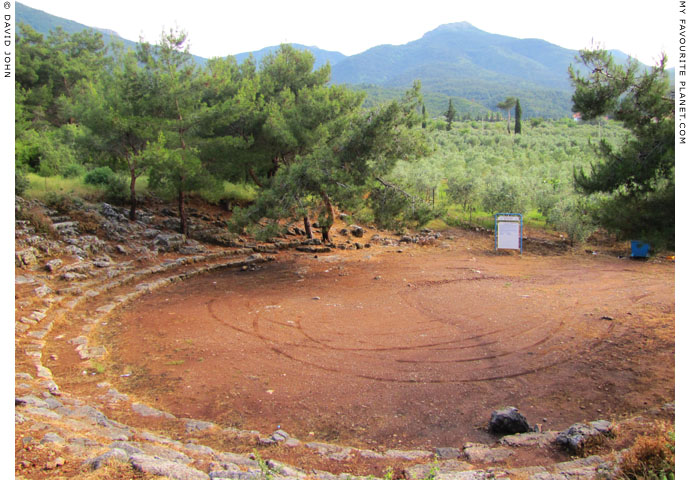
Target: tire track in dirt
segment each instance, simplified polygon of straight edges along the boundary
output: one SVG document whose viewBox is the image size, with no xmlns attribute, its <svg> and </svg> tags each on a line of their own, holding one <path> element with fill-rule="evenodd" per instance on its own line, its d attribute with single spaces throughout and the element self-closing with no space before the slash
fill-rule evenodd
<svg viewBox="0 0 690 480">
<path fill-rule="evenodd" d="M 382 382 L 453 383 L 494 381 L 532 374 L 566 362 L 584 348 L 591 352 L 602 342 L 565 349 L 561 347 L 564 343 L 559 335 L 567 324 L 565 320 L 546 319 L 523 321 L 523 326 L 516 328 L 512 325 L 481 332 L 467 330 L 461 310 L 453 320 L 433 313 L 410 297 L 422 290 L 427 291 L 469 280 L 461 278 L 424 282 L 411 295 L 404 291 L 396 292 L 410 310 L 415 312 L 424 320 L 426 328 L 417 328 L 417 332 L 431 332 L 442 327 L 442 335 L 452 337 L 444 341 L 406 344 L 409 338 L 398 330 L 375 334 L 389 338 L 396 337 L 395 345 L 384 346 L 373 344 L 370 331 L 359 331 L 358 338 L 367 339 L 362 346 L 338 346 L 333 337 L 321 338 L 309 331 L 300 318 L 285 321 L 281 318 L 292 313 L 283 311 L 276 320 L 276 309 L 267 307 L 254 312 L 251 321 L 242 317 L 250 314 L 250 306 L 230 321 L 219 312 L 224 306 L 224 300 L 211 299 L 206 304 L 209 315 L 219 323 L 260 341 L 275 354 L 302 365 L 333 373 Z M 342 353 L 347 353 L 351 361 L 354 357 L 372 360 L 380 370 L 395 371 L 395 365 L 404 369 L 393 376 L 358 372 Z M 323 306 L 315 304 L 309 309 L 312 316 L 318 317 Z M 503 277 L 485 276 L 470 281 L 494 281 Z M 462 372 L 451 371 L 444 366 L 456 366 L 462 364 Z M 293 335 L 288 338 L 281 337 L 287 328 Z M 411 354 L 419 358 L 405 358 L 403 354 Z M 444 358 L 433 358 L 439 352 Z M 415 375 L 414 381 L 405 377 Z M 423 297 L 434 297 L 425 292 Z M 569 308 L 576 309 L 577 302 Z M 430 372 L 428 366 L 437 368 Z M 497 370 L 504 373 L 496 375 Z"/>
</svg>

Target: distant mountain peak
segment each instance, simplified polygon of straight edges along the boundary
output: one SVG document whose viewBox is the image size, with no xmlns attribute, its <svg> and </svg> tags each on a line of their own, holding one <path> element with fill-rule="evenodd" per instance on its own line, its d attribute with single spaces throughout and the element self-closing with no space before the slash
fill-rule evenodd
<svg viewBox="0 0 690 480">
<path fill-rule="evenodd" d="M 443 24 L 436 28 L 436 30 L 452 30 L 473 29 L 477 29 L 472 24 L 466 21 L 458 22 Z"/>
<path fill-rule="evenodd" d="M 459 22 L 444 24 L 439 26 L 433 30 L 426 33 L 424 36 L 432 35 L 440 33 L 453 33 L 460 32 L 477 31 L 481 31 L 470 23 L 466 21 L 461 21 L 463 22 Z"/>
</svg>

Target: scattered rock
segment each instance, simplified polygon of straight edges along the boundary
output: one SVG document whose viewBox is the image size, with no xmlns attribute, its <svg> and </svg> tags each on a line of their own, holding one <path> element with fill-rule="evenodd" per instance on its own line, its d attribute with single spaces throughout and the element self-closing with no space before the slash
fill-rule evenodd
<svg viewBox="0 0 690 480">
<path fill-rule="evenodd" d="M 470 464 L 459 460 L 452 459 L 450 460 L 443 460 L 438 462 L 421 464 L 405 468 L 403 472 L 406 479 L 421 479 L 434 478 L 440 480 L 452 480 L 464 478 L 462 472 L 472 471 L 474 467 Z M 434 474 L 432 478 L 432 469 Z"/>
<path fill-rule="evenodd" d="M 222 462 L 231 463 L 237 465 L 249 467 L 257 467 L 259 466 L 258 462 L 246 456 L 234 453 L 228 452 L 221 452 L 216 454 L 217 458 Z"/>
<path fill-rule="evenodd" d="M 559 432 L 550 431 L 545 432 L 529 432 L 506 436 L 502 437 L 499 443 L 502 445 L 513 447 L 524 447 L 531 446 L 546 447 L 554 442 Z"/>
<path fill-rule="evenodd" d="M 65 464 L 65 459 L 61 457 L 57 457 L 56 459 L 46 462 L 44 469 L 47 470 L 53 470 Z"/>
<path fill-rule="evenodd" d="M 570 452 L 577 454 L 581 453 L 588 444 L 595 442 L 603 436 L 607 436 L 612 434 L 612 424 L 604 420 L 598 420 L 587 424 L 577 423 L 572 425 L 566 430 L 558 434 L 555 440 L 556 443 Z"/>
<path fill-rule="evenodd" d="M 47 295 L 51 294 L 53 291 L 51 288 L 45 285 L 42 285 L 35 289 L 34 292 L 37 297 L 44 297 Z"/>
<path fill-rule="evenodd" d="M 506 462 L 504 461 L 514 453 L 511 449 L 500 447 L 494 448 L 481 444 L 467 443 L 463 448 L 463 455 L 472 463 L 485 463 L 489 464 Z"/>
<path fill-rule="evenodd" d="M 357 225 L 350 225 L 350 231 L 354 237 L 361 238 L 362 238 L 365 232 L 365 230 L 361 227 Z"/>
<path fill-rule="evenodd" d="M 385 451 L 385 456 L 388 458 L 400 460 L 407 460 L 414 461 L 428 459 L 433 458 L 434 454 L 432 452 L 421 450 L 411 450 L 407 451 L 392 449 Z"/>
<path fill-rule="evenodd" d="M 48 403 L 41 399 L 33 395 L 29 395 L 21 397 L 15 397 L 15 406 L 23 406 L 27 405 L 36 407 L 41 408 L 49 408 Z"/>
<path fill-rule="evenodd" d="M 293 479 L 306 477 L 306 474 L 302 471 L 274 460 L 268 460 L 266 462 L 267 466 L 274 472 L 278 473 L 280 475 Z"/>
<path fill-rule="evenodd" d="M 156 475 L 167 476 L 177 480 L 208 480 L 209 475 L 201 471 L 182 464 L 142 454 L 135 454 L 130 457 L 130 462 L 135 469 L 142 472 Z"/>
<path fill-rule="evenodd" d="M 209 430 L 215 427 L 215 423 L 203 421 L 192 419 L 187 419 L 185 426 L 186 433 L 193 433 L 193 432 Z"/>
<path fill-rule="evenodd" d="M 73 281 L 84 280 L 88 278 L 89 277 L 85 274 L 72 272 L 66 272 L 61 275 L 61 279 L 72 282 Z"/>
<path fill-rule="evenodd" d="M 132 444 L 131 442 L 121 441 L 116 441 L 109 445 L 111 449 L 118 449 L 122 450 L 129 456 L 131 455 L 143 453 L 143 450 L 137 446 Z"/>
<path fill-rule="evenodd" d="M 296 250 L 301 252 L 314 253 L 326 253 L 331 252 L 331 248 L 323 246 L 314 246 L 303 245 L 296 247 Z"/>
<path fill-rule="evenodd" d="M 460 449 L 452 447 L 437 447 L 434 452 L 437 457 L 442 460 L 453 459 L 459 458 L 462 454 L 462 452 Z M 421 476 L 417 478 L 422 478 Z"/>
<path fill-rule="evenodd" d="M 287 441 L 290 437 L 290 435 L 286 432 L 280 429 L 279 429 L 274 432 L 273 433 L 270 438 L 277 443 Z"/>
<path fill-rule="evenodd" d="M 109 403 L 117 403 L 122 401 L 126 401 L 129 399 L 128 395 L 120 393 L 116 390 L 111 388 L 108 392 L 100 397 L 100 398 Z"/>
<path fill-rule="evenodd" d="M 187 238 L 182 234 L 168 234 L 160 233 L 154 238 L 153 244 L 161 250 L 166 252 L 179 250 L 184 244 Z"/>
<path fill-rule="evenodd" d="M 64 443 L 64 439 L 59 435 L 51 432 L 52 433 L 46 433 L 41 441 L 41 444 L 54 443 Z"/>
<path fill-rule="evenodd" d="M 103 454 L 91 459 L 87 460 L 85 463 L 85 465 L 95 470 L 100 468 L 112 460 L 118 461 L 123 463 L 128 461 L 129 457 L 127 452 L 119 448 L 112 448 L 112 449 Z"/>
<path fill-rule="evenodd" d="M 248 471 L 239 471 L 239 472 L 234 469 L 225 470 L 217 471 L 212 471 L 209 475 L 210 479 L 223 479 L 246 480 L 262 480 L 266 477 L 260 469 L 256 469 Z"/>
<path fill-rule="evenodd" d="M 23 275 L 17 275 L 15 278 L 15 284 L 18 285 L 29 284 L 36 283 L 36 280 L 32 277 L 27 276 Z"/>
<path fill-rule="evenodd" d="M 172 419 L 176 418 L 172 414 L 158 410 L 152 407 L 139 403 L 133 403 L 132 408 L 136 413 L 143 416 L 162 417 Z"/>
<path fill-rule="evenodd" d="M 56 272 L 62 265 L 63 264 L 62 260 L 58 259 L 54 259 L 50 261 L 49 261 L 45 264 L 44 269 L 49 272 L 52 273 Z"/>
<path fill-rule="evenodd" d="M 16 267 L 28 267 L 34 265 L 38 262 L 37 258 L 38 252 L 34 247 L 30 247 L 26 249 L 15 252 L 15 263 Z"/>
<path fill-rule="evenodd" d="M 107 353 L 107 352 L 104 346 L 87 347 L 86 345 L 81 345 L 76 348 L 79 356 L 82 360 L 103 358 Z"/>
<path fill-rule="evenodd" d="M 319 454 L 325 456 L 330 459 L 334 460 L 339 461 L 345 460 L 351 456 L 352 449 L 348 447 L 342 447 L 335 445 L 317 442 L 310 442 L 305 444 L 306 447 L 312 449 L 316 450 Z"/>
<path fill-rule="evenodd" d="M 126 222 L 127 218 L 124 214 L 120 213 L 111 205 L 107 203 L 102 203 L 101 208 L 101 214 L 108 219 L 113 220 L 119 222 Z"/>
<path fill-rule="evenodd" d="M 84 345 L 88 343 L 88 341 L 87 337 L 83 336 L 78 336 L 68 341 L 68 343 L 75 345 Z"/>
</svg>

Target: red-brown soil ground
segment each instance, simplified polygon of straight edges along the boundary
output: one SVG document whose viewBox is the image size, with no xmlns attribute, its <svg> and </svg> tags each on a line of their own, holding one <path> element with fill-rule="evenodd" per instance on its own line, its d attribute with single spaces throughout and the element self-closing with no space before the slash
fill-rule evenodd
<svg viewBox="0 0 690 480">
<path fill-rule="evenodd" d="M 370 448 L 462 446 L 464 441 L 493 441 L 486 428 L 492 410 L 511 405 L 545 430 L 563 429 L 575 422 L 627 415 L 674 400 L 674 263 L 636 261 L 611 255 L 575 254 L 545 255 L 527 247 L 524 254 L 493 252 L 493 238 L 468 233 L 435 246 L 381 247 L 316 255 L 291 251 L 279 254 L 277 261 L 253 270 L 213 272 L 142 297 L 112 318 L 108 328 L 111 378 L 116 387 L 176 416 L 210 420 L 222 425 L 270 433 L 279 426 L 302 441 L 317 440 Z"/>
</svg>

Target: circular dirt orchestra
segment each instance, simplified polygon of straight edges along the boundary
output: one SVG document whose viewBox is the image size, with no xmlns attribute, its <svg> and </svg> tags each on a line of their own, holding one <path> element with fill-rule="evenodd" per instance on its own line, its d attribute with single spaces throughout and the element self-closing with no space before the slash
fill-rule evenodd
<svg viewBox="0 0 690 480">
<path fill-rule="evenodd" d="M 623 415 L 674 399 L 674 265 L 591 255 L 548 256 L 495 254 L 488 244 L 478 247 L 455 240 L 444 246 L 342 251 L 319 255 L 283 252 L 275 262 L 253 270 L 207 274 L 143 297 L 116 315 L 110 322 L 113 371 L 133 373 L 120 379 L 119 390 L 132 393 L 177 416 L 211 420 L 222 425 L 271 432 L 279 426 L 295 437 L 369 447 L 417 447 L 460 446 L 467 441 L 492 441 L 485 428 L 492 410 L 508 405 L 516 406 L 530 421 L 548 429 L 562 429 L 575 422 Z"/>
</svg>

